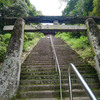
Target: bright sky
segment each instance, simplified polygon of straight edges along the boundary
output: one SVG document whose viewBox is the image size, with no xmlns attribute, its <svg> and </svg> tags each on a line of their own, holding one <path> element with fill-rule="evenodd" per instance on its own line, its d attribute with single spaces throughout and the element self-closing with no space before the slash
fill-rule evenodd
<svg viewBox="0 0 100 100">
<path fill-rule="evenodd" d="M 59 16 L 63 14 L 61 13 L 64 8 L 65 8 L 66 4 L 65 2 L 62 2 L 62 4 L 58 1 L 60 0 L 30 0 L 30 1 L 36 8 L 38 10 L 42 11 L 43 16 L 44 15 L 53 16 L 57 16 L 58 15 Z M 61 5 L 62 5 L 62 6 L 61 7 Z"/>
</svg>

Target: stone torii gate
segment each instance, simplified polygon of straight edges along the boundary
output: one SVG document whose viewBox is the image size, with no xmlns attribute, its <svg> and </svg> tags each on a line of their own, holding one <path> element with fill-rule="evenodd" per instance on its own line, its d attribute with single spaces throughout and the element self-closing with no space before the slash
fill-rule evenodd
<svg viewBox="0 0 100 100">
<path fill-rule="evenodd" d="M 40 31 L 41 32 L 46 32 L 48 31 L 49 33 L 56 32 L 86 32 L 87 30 L 88 36 L 90 43 L 94 56 L 96 64 L 96 68 L 98 75 L 100 81 L 100 36 L 99 25 L 96 25 L 96 23 L 99 24 L 100 22 L 100 17 L 74 17 L 56 16 L 34 16 L 36 17 L 20 18 L 3 18 L 4 22 L 5 21 L 7 25 L 6 27 L 5 25 L 3 30 L 6 32 L 12 32 L 11 38 L 10 41 L 7 52 L 5 61 L 4 61 L 0 74 L 0 99 L 4 100 L 7 98 L 11 98 L 16 95 L 17 90 L 19 85 L 20 78 L 21 64 L 21 58 L 23 47 L 23 41 L 24 31 L 27 32 L 36 32 Z M 26 22 L 26 24 L 33 23 L 53 23 L 54 21 L 58 21 L 60 24 L 58 25 L 25 25 Z M 62 23 L 69 24 L 79 24 L 77 25 L 59 25 L 62 24 Z M 78 25 L 81 24 L 83 25 Z"/>
</svg>

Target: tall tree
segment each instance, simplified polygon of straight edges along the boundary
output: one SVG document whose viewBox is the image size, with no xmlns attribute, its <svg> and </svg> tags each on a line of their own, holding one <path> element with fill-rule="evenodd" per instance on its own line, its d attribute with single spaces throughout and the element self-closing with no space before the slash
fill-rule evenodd
<svg viewBox="0 0 100 100">
<path fill-rule="evenodd" d="M 90 12 L 90 16 L 100 16 L 100 0 L 93 0 L 93 10 L 94 11 Z"/>
<path fill-rule="evenodd" d="M 63 15 L 72 16 L 88 16 L 89 14 L 89 12 L 91 12 L 93 8 L 93 0 L 70 0 L 68 3 L 68 4 L 64 10 L 63 13 Z"/>
<path fill-rule="evenodd" d="M 83 7 L 84 11 L 83 15 L 85 16 L 89 16 L 89 14 L 93 9 L 93 0 L 85 0 L 84 2 L 84 6 Z"/>
<path fill-rule="evenodd" d="M 7 17 L 23 17 L 28 16 L 28 11 L 29 13 L 28 7 L 26 3 L 22 1 L 18 1 L 18 2 L 11 5 L 7 7 L 3 7 L 3 11 L 2 16 Z"/>
<path fill-rule="evenodd" d="M 33 6 L 30 2 L 30 0 L 25 0 L 25 1 L 27 4 L 29 10 L 28 15 L 31 16 L 36 16 L 37 14 L 37 12 L 35 6 Z"/>
<path fill-rule="evenodd" d="M 71 16 L 82 16 L 84 11 L 83 7 L 84 5 L 84 0 L 78 0 L 75 6 L 75 7 L 70 13 Z"/>
<path fill-rule="evenodd" d="M 70 12 L 75 8 L 75 4 L 76 5 L 78 0 L 72 0 L 68 1 L 67 5 L 63 12 L 61 13 L 64 15 L 68 15 L 66 16 L 70 15 Z"/>
<path fill-rule="evenodd" d="M 37 12 L 35 6 L 30 3 L 30 0 L 0 0 L 0 34 L 2 31 L 3 27 L 5 23 L 4 22 L 1 18 L 2 17 L 20 17 L 33 16 L 39 15 L 43 14 L 38 11 Z"/>
</svg>

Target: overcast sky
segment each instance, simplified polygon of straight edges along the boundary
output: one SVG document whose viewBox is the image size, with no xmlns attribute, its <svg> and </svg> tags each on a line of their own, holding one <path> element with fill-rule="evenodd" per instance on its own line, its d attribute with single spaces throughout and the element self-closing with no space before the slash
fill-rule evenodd
<svg viewBox="0 0 100 100">
<path fill-rule="evenodd" d="M 60 0 L 30 0 L 30 1 L 36 8 L 38 10 L 42 11 L 43 16 L 44 15 L 53 16 L 57 16 L 58 15 L 59 16 L 63 14 L 61 13 L 62 11 L 65 7 L 66 3 L 64 1 L 62 4 L 58 1 Z"/>
</svg>

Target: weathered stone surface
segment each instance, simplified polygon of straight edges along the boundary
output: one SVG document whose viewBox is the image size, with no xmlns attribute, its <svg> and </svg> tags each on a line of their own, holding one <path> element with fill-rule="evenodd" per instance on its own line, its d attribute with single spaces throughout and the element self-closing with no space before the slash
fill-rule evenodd
<svg viewBox="0 0 100 100">
<path fill-rule="evenodd" d="M 87 30 L 86 26 L 84 25 L 57 25 L 60 23 L 55 22 L 54 25 L 25 25 L 25 32 L 39 32 L 37 31 L 41 32 L 45 32 L 49 31 L 50 34 L 52 32 L 50 31 L 55 32 L 86 32 Z M 8 25 L 10 26 L 4 26 L 3 31 L 8 32 L 12 32 L 13 28 L 13 25 Z"/>
<path fill-rule="evenodd" d="M 90 43 L 91 47 L 95 57 L 94 57 L 96 64 L 96 68 L 98 75 L 100 81 L 100 33 L 99 29 L 96 24 L 94 20 L 91 18 L 90 18 L 86 20 L 86 25 L 88 29 L 88 36 Z"/>
<path fill-rule="evenodd" d="M 22 18 L 25 20 L 26 24 L 33 23 L 52 23 L 56 20 L 60 23 L 72 24 L 76 24 L 81 23 L 79 24 L 84 24 L 84 21 L 89 18 L 93 18 L 97 23 L 100 23 L 100 17 L 93 17 L 89 16 L 87 17 L 83 17 L 69 16 L 32 16 L 34 17 L 30 17 Z M 18 17 L 4 17 L 3 20 L 7 23 L 5 24 L 11 25 L 15 24 L 14 23 L 17 18 Z"/>
<path fill-rule="evenodd" d="M 23 45 L 23 40 L 24 26 L 24 20 L 20 19 L 18 19 L 15 24 L 12 34 L 10 42 L 8 48 L 7 52 L 7 56 L 14 57 L 21 57 Z"/>
<path fill-rule="evenodd" d="M 23 43 L 24 27 L 24 20 L 22 19 L 18 19 L 15 23 L 15 24 L 12 35 L 10 41 L 7 52 L 5 61 L 4 61 L 0 74 L 0 98 L 10 98 L 15 95 L 15 94 L 17 91 L 19 85 L 20 75 L 21 59 L 20 61 L 23 47 Z"/>
</svg>

